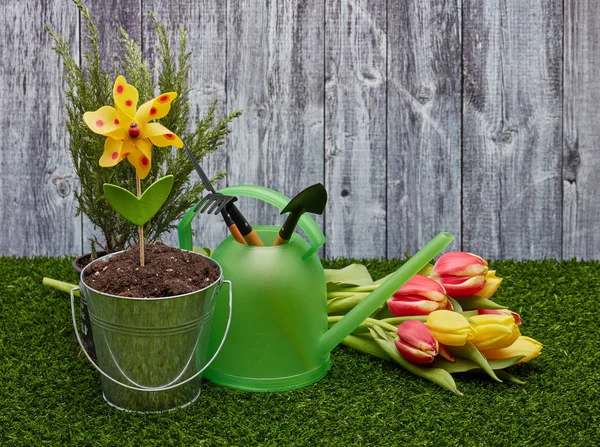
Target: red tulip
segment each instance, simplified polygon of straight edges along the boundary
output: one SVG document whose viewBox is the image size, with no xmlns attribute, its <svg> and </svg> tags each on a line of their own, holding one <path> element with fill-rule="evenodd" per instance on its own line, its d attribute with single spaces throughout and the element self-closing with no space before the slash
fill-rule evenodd
<svg viewBox="0 0 600 447">
<path fill-rule="evenodd" d="M 522 320 L 519 314 L 508 309 L 474 309 L 478 311 L 478 315 L 509 315 L 513 317 L 517 325 L 521 324 Z"/>
<path fill-rule="evenodd" d="M 486 261 L 480 257 L 470 253 L 460 252 L 450 252 L 441 256 L 436 262 L 433 268 L 431 278 L 443 285 L 448 295 L 454 298 L 459 298 L 477 294 L 485 287 L 488 270 L 488 266 Z"/>
<path fill-rule="evenodd" d="M 443 286 L 430 278 L 420 275 L 416 275 L 407 282 L 407 283 L 394 293 L 393 297 L 388 302 L 388 306 L 393 315 L 400 316 L 427 315 L 432 312 L 437 310 L 446 309 L 449 303 L 446 296 L 446 292 Z"/>
<path fill-rule="evenodd" d="M 437 354 L 439 346 L 437 341 L 433 336 L 431 332 L 423 322 L 416 320 L 409 320 L 402 323 L 398 328 L 397 333 L 400 339 L 395 341 L 395 345 L 402 356 L 409 361 L 416 364 L 426 364 L 432 362 Z"/>
</svg>

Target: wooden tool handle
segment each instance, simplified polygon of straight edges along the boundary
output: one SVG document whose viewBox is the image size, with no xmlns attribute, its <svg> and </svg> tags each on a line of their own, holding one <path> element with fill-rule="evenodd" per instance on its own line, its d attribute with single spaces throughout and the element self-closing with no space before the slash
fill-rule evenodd
<svg viewBox="0 0 600 447">
<path fill-rule="evenodd" d="M 278 235 L 274 243 L 272 244 L 275 246 L 282 245 L 288 242 L 290 240 L 283 239 L 278 233 Z"/>
<path fill-rule="evenodd" d="M 264 245 L 259 237 L 253 229 L 251 232 L 244 236 L 245 241 L 251 246 L 264 246 Z"/>
<path fill-rule="evenodd" d="M 237 227 L 233 222 L 230 226 L 228 226 L 230 232 L 235 240 L 240 243 L 246 245 L 246 242 L 244 238 Z"/>
</svg>

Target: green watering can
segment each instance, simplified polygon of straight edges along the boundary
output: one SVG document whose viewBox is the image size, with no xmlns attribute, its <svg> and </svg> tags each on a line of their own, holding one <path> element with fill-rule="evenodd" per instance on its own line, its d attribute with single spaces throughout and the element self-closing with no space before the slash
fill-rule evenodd
<svg viewBox="0 0 600 447">
<path fill-rule="evenodd" d="M 284 391 L 309 385 L 321 379 L 331 367 L 330 353 L 339 343 L 454 239 L 451 233 L 440 233 L 335 325 L 328 329 L 327 314 L 326 281 L 323 268 L 316 252 L 325 242 L 325 236 L 312 218 L 304 213 L 299 222 L 310 243 L 295 232 L 287 244 L 272 246 L 278 234 L 279 226 L 253 226 L 264 243 L 264 247 L 239 244 L 230 234 L 215 250 L 212 256 L 222 267 L 224 279 L 232 281 L 233 294 L 231 324 L 227 338 L 219 354 L 203 375 L 212 382 L 231 388 L 250 391 Z M 236 185 L 218 191 L 226 195 L 251 197 L 264 201 L 282 210 L 291 199 L 268 188 L 250 185 Z M 217 299 L 208 349 L 210 355 L 215 352 L 222 338 L 228 319 L 227 299 Z M 180 248 L 192 250 L 191 222 L 196 214 L 192 209 L 184 217 L 178 227 Z"/>
</svg>

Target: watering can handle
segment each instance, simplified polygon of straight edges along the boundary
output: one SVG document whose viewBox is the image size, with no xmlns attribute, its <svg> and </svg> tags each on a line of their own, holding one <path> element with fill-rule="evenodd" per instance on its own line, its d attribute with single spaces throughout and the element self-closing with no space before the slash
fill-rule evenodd
<svg viewBox="0 0 600 447">
<path fill-rule="evenodd" d="M 228 195 L 249 197 L 258 199 L 268 203 L 274 206 L 280 210 L 283 210 L 290 200 L 288 197 L 276 191 L 262 186 L 244 184 L 226 187 L 217 192 Z M 305 233 L 311 243 L 311 247 L 302 257 L 304 260 L 319 250 L 320 247 L 325 243 L 326 239 L 323 233 L 312 217 L 307 214 L 303 214 L 298 224 Z M 194 210 L 195 206 L 188 211 L 181 221 L 178 227 L 178 231 L 180 248 L 186 250 L 192 250 L 192 241 L 191 222 L 197 213 Z"/>
<path fill-rule="evenodd" d="M 223 280 L 223 283 L 227 283 L 229 288 L 229 313 L 228 320 L 222 340 L 218 348 L 214 354 L 204 367 L 192 376 L 176 384 L 162 387 L 137 387 L 125 384 L 115 379 L 105 372 L 100 367 L 91 357 L 85 348 L 79 332 L 76 318 L 75 303 L 75 298 L 74 293 L 80 290 L 80 287 L 75 287 L 70 290 L 72 317 L 73 324 L 77 340 L 85 355 L 94 367 L 99 371 L 101 375 L 110 380 L 116 384 L 126 388 L 138 391 L 150 392 L 165 391 L 181 386 L 195 379 L 203 373 L 213 362 L 219 353 L 225 342 L 230 327 L 232 314 L 232 283 L 228 280 Z"/>
</svg>

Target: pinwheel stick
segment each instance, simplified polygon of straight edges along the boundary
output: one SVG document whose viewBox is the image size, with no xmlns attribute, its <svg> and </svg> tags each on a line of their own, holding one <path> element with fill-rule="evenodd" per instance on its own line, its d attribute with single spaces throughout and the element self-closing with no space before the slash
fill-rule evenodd
<svg viewBox="0 0 600 447">
<path fill-rule="evenodd" d="M 140 261 L 140 265 L 142 268 L 145 264 L 144 241 L 144 237 L 143 226 L 139 226 L 139 239 Z M 142 193 L 141 188 L 141 181 L 140 177 L 136 174 L 136 182 L 137 198 L 141 197 Z"/>
</svg>

